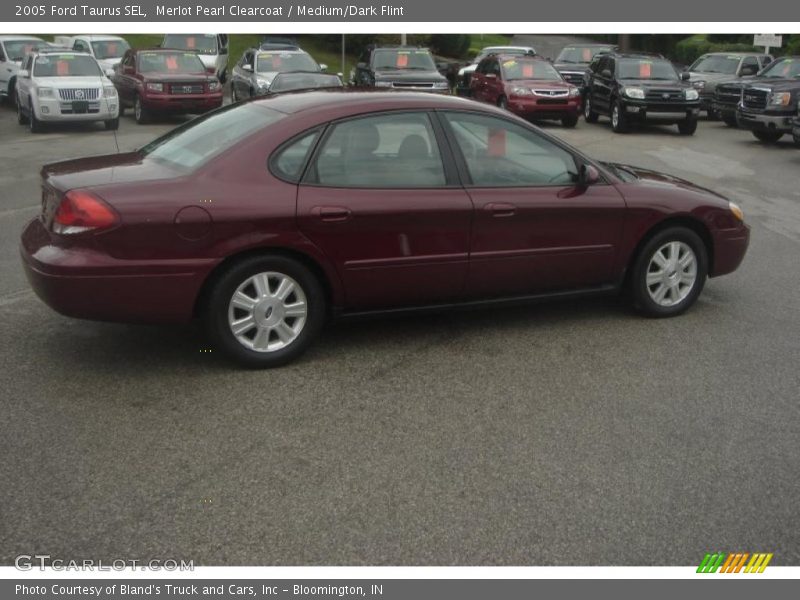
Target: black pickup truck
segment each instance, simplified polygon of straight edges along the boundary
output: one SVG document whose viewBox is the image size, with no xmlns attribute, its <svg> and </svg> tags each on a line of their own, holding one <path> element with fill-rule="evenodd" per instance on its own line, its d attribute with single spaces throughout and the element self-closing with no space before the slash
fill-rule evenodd
<svg viewBox="0 0 800 600">
<path fill-rule="evenodd" d="M 793 140 L 796 146 L 800 147 L 800 116 L 796 117 L 793 123 L 793 127 L 792 132 L 793 136 Z"/>
<path fill-rule="evenodd" d="M 744 87 L 751 85 L 769 85 L 770 82 L 790 77 L 793 71 L 795 78 L 800 68 L 800 57 L 794 56 L 780 57 L 767 65 L 754 76 L 746 76 L 717 84 L 712 105 L 713 109 L 727 125 L 734 127 L 738 126 L 737 117 L 737 110 L 742 98 L 742 91 Z"/>
<path fill-rule="evenodd" d="M 793 123 L 798 115 L 798 101 L 800 101 L 800 57 L 784 57 L 777 66 L 778 79 L 761 80 L 757 82 L 750 82 L 743 88 L 740 102 L 737 109 L 737 120 L 740 127 L 750 130 L 757 139 L 766 143 L 774 143 L 787 134 L 792 134 Z"/>
</svg>

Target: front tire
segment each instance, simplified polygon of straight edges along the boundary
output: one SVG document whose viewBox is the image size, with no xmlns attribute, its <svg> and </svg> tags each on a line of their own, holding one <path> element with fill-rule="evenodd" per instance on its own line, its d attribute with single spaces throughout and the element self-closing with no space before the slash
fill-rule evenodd
<svg viewBox="0 0 800 600">
<path fill-rule="evenodd" d="M 631 282 L 634 305 L 642 313 L 648 316 L 660 318 L 676 316 L 687 310 L 696 300 L 703 288 L 708 270 L 708 261 L 706 247 L 698 235 L 690 229 L 683 227 L 671 227 L 656 234 L 648 241 L 639 253 L 633 265 Z"/>
<path fill-rule="evenodd" d="M 134 117 L 137 124 L 144 124 L 148 122 L 149 118 L 149 113 L 144 106 L 140 96 L 137 94 L 135 98 L 134 105 Z"/>
<path fill-rule="evenodd" d="M 18 124 L 20 125 L 24 125 L 28 123 L 28 119 L 26 115 L 25 115 L 23 111 L 22 106 L 18 99 L 16 101 L 16 108 Z"/>
<path fill-rule="evenodd" d="M 721 117 L 723 121 L 727 126 L 737 128 L 738 124 L 735 114 L 726 113 L 722 113 Z"/>
<path fill-rule="evenodd" d="M 508 110 L 508 102 L 506 97 L 501 95 L 497 102 L 497 106 L 502 109 L 504 110 Z"/>
<path fill-rule="evenodd" d="M 630 130 L 625 115 L 623 108 L 620 101 L 616 100 L 613 105 L 612 109 L 611 118 L 612 130 L 616 133 L 626 133 Z"/>
<path fill-rule="evenodd" d="M 678 130 L 681 135 L 692 135 L 696 132 L 698 125 L 698 121 L 695 119 L 688 119 L 677 124 Z"/>
<path fill-rule="evenodd" d="M 761 142 L 771 144 L 775 143 L 783 137 L 783 133 L 772 132 L 768 131 L 752 131 L 753 135 Z"/>
<path fill-rule="evenodd" d="M 119 127 L 119 119 L 118 117 L 113 119 L 107 120 L 104 121 L 104 125 L 106 130 L 116 131 Z"/>
<path fill-rule="evenodd" d="M 204 317 L 208 333 L 216 345 L 228 356 L 245 366 L 253 368 L 269 368 L 283 365 L 299 357 L 310 345 L 317 336 L 325 320 L 326 304 L 323 287 L 315 275 L 300 262 L 287 257 L 263 255 L 244 259 L 232 265 L 215 282 L 210 291 Z"/>
<path fill-rule="evenodd" d="M 599 114 L 593 110 L 593 106 L 591 100 L 591 96 L 587 95 L 584 101 L 584 117 L 587 123 L 593 123 L 597 122 Z"/>
<path fill-rule="evenodd" d="M 28 123 L 30 132 L 34 134 L 42 132 L 43 128 L 41 123 L 36 116 L 32 104 L 29 105 Z"/>
</svg>

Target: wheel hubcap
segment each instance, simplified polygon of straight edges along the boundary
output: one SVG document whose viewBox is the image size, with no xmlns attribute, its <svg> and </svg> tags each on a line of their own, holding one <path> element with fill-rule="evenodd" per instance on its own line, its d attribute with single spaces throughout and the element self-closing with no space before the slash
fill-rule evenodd
<svg viewBox="0 0 800 600">
<path fill-rule="evenodd" d="M 617 106 L 616 105 L 613 109 L 612 116 L 612 121 L 614 126 L 617 127 L 619 123 L 619 110 Z"/>
<path fill-rule="evenodd" d="M 585 105 L 584 109 L 585 117 L 589 117 L 591 113 L 591 102 L 589 98 L 588 97 L 585 101 Z"/>
<path fill-rule="evenodd" d="M 250 277 L 238 286 L 231 298 L 228 309 L 228 323 L 231 331 L 237 341 L 247 348 L 259 352 L 272 352 L 287 347 L 300 335 L 307 319 L 307 301 L 303 289 L 294 279 L 284 274 L 275 272 L 263 272 Z"/>
<path fill-rule="evenodd" d="M 137 99 L 135 105 L 135 115 L 137 119 L 141 119 L 141 103 L 139 99 Z"/>
<path fill-rule="evenodd" d="M 683 242 L 673 241 L 662 245 L 653 255 L 649 263 L 646 278 L 646 286 L 651 299 L 660 306 L 666 307 L 675 306 L 684 300 L 690 293 L 694 287 L 697 279 L 697 262 L 695 253 L 689 245 Z"/>
</svg>

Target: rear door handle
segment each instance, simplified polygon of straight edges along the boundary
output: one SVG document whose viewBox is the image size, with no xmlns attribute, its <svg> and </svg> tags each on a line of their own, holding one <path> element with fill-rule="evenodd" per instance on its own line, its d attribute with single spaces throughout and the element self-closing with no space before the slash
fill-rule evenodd
<svg viewBox="0 0 800 600">
<path fill-rule="evenodd" d="M 319 206 L 312 209 L 312 213 L 317 216 L 323 221 L 330 222 L 339 222 L 348 220 L 350 218 L 351 212 L 348 208 L 335 206 Z"/>
<path fill-rule="evenodd" d="M 516 212 L 516 206 L 509 203 L 489 203 L 484 206 L 484 210 L 491 213 L 493 217 L 508 217 L 513 216 Z"/>
</svg>

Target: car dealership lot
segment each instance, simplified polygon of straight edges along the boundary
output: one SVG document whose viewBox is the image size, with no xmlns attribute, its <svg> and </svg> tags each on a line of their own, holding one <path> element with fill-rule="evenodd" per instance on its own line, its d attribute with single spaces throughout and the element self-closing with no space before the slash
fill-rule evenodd
<svg viewBox="0 0 800 600">
<path fill-rule="evenodd" d="M 695 307 L 678 319 L 656 321 L 640 318 L 612 299 L 335 324 L 301 361 L 275 371 L 242 371 L 209 350 L 199 329 L 142 327 L 74 321 L 54 314 L 27 289 L 16 248 L 23 223 L 38 212 L 38 166 L 54 159 L 135 148 L 183 119 L 138 126 L 125 116 L 116 135 L 96 127 L 57 128 L 36 137 L 17 125 L 13 111 L 0 108 L 0 378 L 2 389 L 0 492 L 0 563 L 9 564 L 17 554 L 47 553 L 59 558 L 183 558 L 206 564 L 695 564 L 708 549 L 775 552 L 774 564 L 797 564 L 800 542 L 791 524 L 800 517 L 800 411 L 798 407 L 800 202 L 797 180 L 800 152 L 787 141 L 769 148 L 722 124 L 702 122 L 695 137 L 680 136 L 670 127 L 651 127 L 626 135 L 613 135 L 607 121 L 570 130 L 549 124 L 546 129 L 594 156 L 661 169 L 720 191 L 740 204 L 753 228 L 750 252 L 737 273 L 709 282 Z"/>
</svg>

